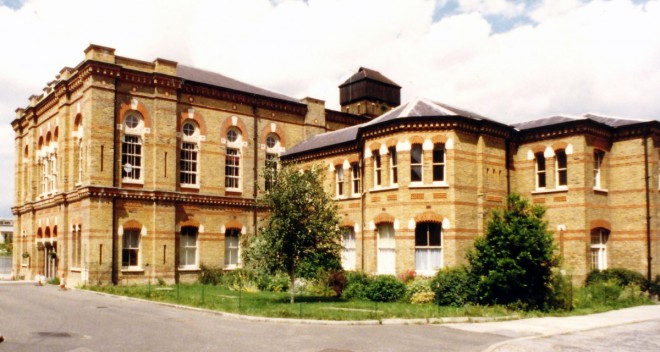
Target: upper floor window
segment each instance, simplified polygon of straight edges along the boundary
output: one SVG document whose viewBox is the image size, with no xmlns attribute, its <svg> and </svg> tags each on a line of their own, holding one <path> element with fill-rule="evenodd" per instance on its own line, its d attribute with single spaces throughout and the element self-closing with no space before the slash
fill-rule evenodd
<svg viewBox="0 0 660 352">
<path fill-rule="evenodd" d="M 240 153 L 239 149 L 233 148 L 227 148 L 226 154 L 225 167 L 225 187 L 228 189 L 240 189 Z"/>
<path fill-rule="evenodd" d="M 433 182 L 445 182 L 445 151 L 444 144 L 435 144 L 433 151 Z"/>
<path fill-rule="evenodd" d="M 603 270 L 607 269 L 607 244 L 609 233 L 606 229 L 600 228 L 592 230 L 591 235 L 591 243 L 590 247 L 591 259 L 591 270 Z"/>
<path fill-rule="evenodd" d="M 567 187 L 567 156 L 565 150 L 562 149 L 555 152 L 556 163 L 555 167 L 556 171 L 556 183 L 557 187 Z"/>
<path fill-rule="evenodd" d="M 605 153 L 603 151 L 599 150 L 594 150 L 594 187 L 595 189 L 599 189 L 603 187 L 602 172 L 602 165 Z"/>
<path fill-rule="evenodd" d="M 142 167 L 142 138 L 141 136 L 143 123 L 141 117 L 136 112 L 131 112 L 124 118 L 124 135 L 122 141 L 122 159 L 121 163 L 122 169 L 122 177 L 124 181 L 138 181 L 142 180 L 142 175 L 141 171 Z"/>
<path fill-rule="evenodd" d="M 271 153 L 266 153 L 265 168 L 265 190 L 268 191 L 272 188 L 275 176 L 276 176 L 277 170 L 279 166 L 278 162 L 278 158 L 277 154 Z"/>
<path fill-rule="evenodd" d="M 360 179 L 361 181 L 359 164 L 357 163 L 353 163 L 352 165 L 351 163 L 352 183 L 352 192 L 353 196 L 360 195 Z"/>
<path fill-rule="evenodd" d="M 193 268 L 197 267 L 197 250 L 198 228 L 190 226 L 185 227 L 181 228 L 179 251 L 179 266 L 183 268 Z"/>
<path fill-rule="evenodd" d="M 413 144 L 411 150 L 411 160 L 410 164 L 411 170 L 411 182 L 418 182 L 418 183 L 423 181 L 423 153 L 422 144 Z"/>
<path fill-rule="evenodd" d="M 380 151 L 376 150 L 373 152 L 374 170 L 374 186 L 379 188 L 382 184 L 382 161 L 380 153 Z"/>
<path fill-rule="evenodd" d="M 545 157 L 542 151 L 535 154 L 535 162 L 536 184 L 536 189 L 546 189 L 546 170 Z"/>
<path fill-rule="evenodd" d="M 395 147 L 391 147 L 388 149 L 390 158 L 389 157 L 390 175 L 390 184 L 394 186 L 398 184 L 398 157 L 397 152 Z"/>
<path fill-rule="evenodd" d="M 230 128 L 227 132 L 227 145 L 225 161 L 225 188 L 227 189 L 236 191 L 241 189 L 241 152 L 240 150 L 242 137 L 239 130 L 235 128 Z"/>
<path fill-rule="evenodd" d="M 337 166 L 336 167 L 336 193 L 337 197 L 341 197 L 344 196 L 344 171 L 343 166 L 339 165 Z"/>
<path fill-rule="evenodd" d="M 142 148 L 141 137 L 134 135 L 124 135 L 122 143 L 122 176 L 124 180 L 130 180 L 137 181 L 141 180 Z"/>
<path fill-rule="evenodd" d="M 199 150 L 198 141 L 193 138 L 198 135 L 198 127 L 192 122 L 187 122 L 182 125 L 183 140 L 181 144 L 179 163 L 180 163 L 179 167 L 180 183 L 186 186 L 198 186 L 199 180 L 199 172 L 198 168 L 199 154 Z"/>
</svg>

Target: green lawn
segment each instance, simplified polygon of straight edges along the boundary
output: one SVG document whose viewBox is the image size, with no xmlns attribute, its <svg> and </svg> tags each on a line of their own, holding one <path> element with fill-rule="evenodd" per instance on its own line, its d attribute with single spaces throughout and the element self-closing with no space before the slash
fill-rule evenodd
<svg viewBox="0 0 660 352">
<path fill-rule="evenodd" d="M 441 307 L 434 304 L 386 303 L 378 303 L 367 301 L 347 301 L 339 298 L 304 295 L 296 295 L 296 303 L 289 304 L 289 293 L 235 291 L 222 286 L 194 284 L 181 284 L 177 286 L 88 286 L 83 288 L 88 290 L 124 296 L 135 297 L 155 301 L 172 303 L 232 313 L 256 316 L 330 320 L 363 320 L 395 318 L 416 319 L 455 317 L 515 317 L 519 314 L 501 307 L 466 306 L 458 308 L 450 307 Z"/>
</svg>

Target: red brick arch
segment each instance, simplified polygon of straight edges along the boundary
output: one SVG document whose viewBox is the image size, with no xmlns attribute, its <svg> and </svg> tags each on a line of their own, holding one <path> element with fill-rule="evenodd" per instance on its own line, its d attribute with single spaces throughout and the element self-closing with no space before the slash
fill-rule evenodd
<svg viewBox="0 0 660 352">
<path fill-rule="evenodd" d="M 395 147 L 397 146 L 398 140 L 394 138 L 390 138 L 392 139 L 388 139 L 385 144 L 388 148 Z"/>
<path fill-rule="evenodd" d="M 200 223 L 197 221 L 193 219 L 187 219 L 182 221 L 181 220 L 180 226 L 181 228 L 186 227 L 193 227 L 198 228 L 200 227 Z"/>
<path fill-rule="evenodd" d="M 409 141 L 411 145 L 414 144 L 423 144 L 425 140 L 425 138 L 421 136 L 413 136 L 409 138 Z"/>
<path fill-rule="evenodd" d="M 235 126 L 232 123 L 232 118 L 231 116 L 227 118 L 226 118 L 222 125 L 221 130 L 220 128 L 221 137 L 224 138 L 226 137 L 228 131 L 232 126 L 237 128 L 240 130 L 242 137 L 242 141 L 247 141 L 249 138 L 248 134 L 248 130 L 245 124 L 242 120 L 241 118 L 237 117 L 237 121 Z"/>
<path fill-rule="evenodd" d="M 340 228 L 344 228 L 348 227 L 352 228 L 355 226 L 355 222 L 348 219 L 343 219 L 341 223 L 339 225 Z"/>
<path fill-rule="evenodd" d="M 543 145 L 538 144 L 534 145 L 530 148 L 534 154 L 540 153 L 544 153 L 546 148 L 544 145 Z"/>
<path fill-rule="evenodd" d="M 568 144 L 567 142 L 559 141 L 561 142 L 556 142 L 551 145 L 551 148 L 555 151 L 563 149 L 565 150 L 568 146 Z"/>
<path fill-rule="evenodd" d="M 261 144 L 266 144 L 266 140 L 268 135 L 272 133 L 278 136 L 280 142 L 280 146 L 286 146 L 286 142 L 283 131 L 282 131 L 280 127 L 276 123 L 275 131 L 272 131 L 271 126 L 269 123 L 262 131 L 260 141 L 261 139 Z"/>
<path fill-rule="evenodd" d="M 381 213 L 375 217 L 374 220 L 373 220 L 376 225 L 383 223 L 391 223 L 393 224 L 395 220 L 394 216 L 391 215 L 387 213 Z"/>
<path fill-rule="evenodd" d="M 130 99 L 128 102 L 124 102 L 120 105 L 118 114 L 117 118 L 122 122 L 126 115 L 130 111 L 136 111 L 140 113 L 143 119 L 145 129 L 146 128 L 151 128 L 151 122 L 150 115 L 146 107 L 142 102 L 138 100 L 137 109 L 132 109 Z"/>
<path fill-rule="evenodd" d="M 207 135 L 207 130 L 205 121 L 201 114 L 194 110 L 193 116 L 193 120 L 197 123 L 199 129 L 200 135 Z M 177 131 L 182 132 L 182 127 L 185 122 L 190 119 L 187 109 L 181 112 L 179 116 L 178 126 L 177 127 Z"/>
<path fill-rule="evenodd" d="M 445 144 L 447 141 L 447 137 L 443 135 L 436 135 L 431 138 L 432 143 L 436 144 L 440 143 Z"/>
<path fill-rule="evenodd" d="M 598 219 L 590 222 L 590 228 L 592 229 L 599 228 L 603 228 L 609 231 L 611 231 L 611 225 L 609 221 L 602 219 Z"/>
<path fill-rule="evenodd" d="M 444 217 L 439 214 L 436 213 L 431 211 L 427 211 L 425 212 L 420 214 L 415 217 L 414 219 L 416 223 L 436 223 L 441 224 L 443 221 Z"/>
<path fill-rule="evenodd" d="M 142 224 L 135 220 L 127 220 L 122 226 L 123 229 L 126 230 L 136 230 L 141 231 L 142 227 Z"/>
<path fill-rule="evenodd" d="M 242 230 L 243 226 L 241 223 L 236 220 L 231 220 L 224 225 L 226 230 L 233 229 L 235 229 Z"/>
</svg>

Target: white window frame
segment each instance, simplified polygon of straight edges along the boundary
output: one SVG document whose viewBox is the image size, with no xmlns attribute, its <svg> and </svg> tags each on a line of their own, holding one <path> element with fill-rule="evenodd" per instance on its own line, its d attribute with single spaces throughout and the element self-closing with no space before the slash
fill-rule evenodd
<svg viewBox="0 0 660 352">
<path fill-rule="evenodd" d="M 557 189 L 566 189 L 568 186 L 568 157 L 564 148 L 559 150 L 555 151 L 555 184 Z M 562 171 L 565 175 L 565 184 L 561 185 L 561 175 Z M 563 155 L 564 163 L 563 168 L 560 164 L 560 156 Z"/>
<path fill-rule="evenodd" d="M 602 166 L 605 155 L 604 151 L 596 149 L 593 154 L 594 158 L 594 189 L 603 189 L 603 184 L 602 179 L 603 175 L 602 171 Z"/>
<path fill-rule="evenodd" d="M 377 225 L 377 244 L 378 248 L 377 259 L 377 274 L 382 275 L 396 275 L 396 240 L 394 227 L 392 223 L 382 223 Z"/>
<path fill-rule="evenodd" d="M 224 265 L 225 269 L 230 270 L 240 267 L 241 261 L 240 254 L 240 242 L 241 230 L 233 228 L 231 229 L 226 229 L 225 234 L 225 250 Z M 236 238 L 235 242 L 228 239 L 230 238 L 235 238 Z"/>
<path fill-rule="evenodd" d="M 199 232 L 199 228 L 192 226 L 181 227 L 179 242 L 179 269 L 198 269 L 198 254 Z M 192 255 L 192 263 L 189 262 L 188 257 L 190 255 Z M 189 239 L 194 236 L 194 241 L 191 242 Z M 184 241 L 184 237 L 188 239 L 188 241 Z"/>
<path fill-rule="evenodd" d="M 237 148 L 232 148 L 228 147 L 226 150 L 225 161 L 225 186 L 226 190 L 235 191 L 241 191 L 241 150 Z"/>
<path fill-rule="evenodd" d="M 415 229 L 415 267 L 417 275 L 426 276 L 433 276 L 437 271 L 443 267 L 442 233 L 442 224 L 436 223 L 417 223 Z M 437 226 L 439 233 L 439 239 L 440 243 L 436 245 L 431 243 L 431 226 Z M 424 228 L 425 239 L 424 244 L 419 244 L 417 236 L 422 227 Z"/>
<path fill-rule="evenodd" d="M 180 164 L 179 177 L 181 186 L 188 187 L 199 187 L 199 151 L 197 143 L 184 141 L 181 143 L 180 156 Z M 193 181 L 195 182 L 188 182 Z"/>
<path fill-rule="evenodd" d="M 606 270 L 608 266 L 607 265 L 607 244 L 609 237 L 609 231 L 605 229 L 601 228 L 596 229 L 592 230 L 590 247 L 591 265 L 591 270 Z"/>
<path fill-rule="evenodd" d="M 424 151 L 422 143 L 416 144 L 411 145 L 410 156 L 410 177 L 411 184 L 416 185 L 423 184 L 424 180 Z M 420 155 L 419 162 L 413 162 L 413 152 L 419 147 Z M 419 168 L 420 180 L 414 181 L 413 179 L 414 171 L 412 170 Z"/>
<path fill-rule="evenodd" d="M 353 196 L 360 196 L 361 192 L 361 178 L 360 171 L 361 171 L 358 163 L 352 163 L 351 166 L 351 176 L 352 174 L 351 191 Z"/>
<path fill-rule="evenodd" d="M 143 156 L 143 149 L 142 136 L 133 134 L 124 134 L 122 138 L 122 156 L 121 154 L 122 162 L 121 168 L 122 176 L 122 182 L 127 183 L 143 183 L 144 174 L 142 166 Z"/>
<path fill-rule="evenodd" d="M 341 227 L 342 235 L 342 250 L 341 254 L 342 266 L 344 270 L 356 270 L 356 239 L 355 232 L 353 227 Z"/>
<path fill-rule="evenodd" d="M 390 169 L 389 175 L 390 185 L 395 188 L 398 184 L 398 154 L 396 150 L 396 147 L 390 147 L 389 149 L 388 147 L 389 155 L 389 171 Z"/>
<path fill-rule="evenodd" d="M 446 185 L 446 149 L 443 143 L 437 143 L 433 145 L 432 156 L 432 175 L 433 183 L 437 185 Z M 436 168 L 441 168 L 442 172 L 441 180 L 436 180 L 435 175 L 436 177 Z M 436 161 L 436 151 L 442 151 L 442 161 Z"/>
<path fill-rule="evenodd" d="M 373 163 L 374 173 L 373 171 L 374 179 L 374 188 L 378 188 L 382 187 L 382 157 L 379 150 L 375 150 L 372 155 L 373 157 Z"/>
<path fill-rule="evenodd" d="M 142 242 L 141 235 L 141 231 L 137 229 L 124 229 L 122 236 L 122 258 L 121 260 L 122 270 L 141 270 L 141 246 Z M 136 261 L 135 265 L 130 265 L 130 259 L 129 257 L 128 265 L 124 265 L 124 250 L 135 251 Z M 132 236 L 136 236 L 137 240 L 137 247 L 130 246 L 132 243 L 129 242 L 129 248 L 126 247 L 127 242 L 127 238 Z"/>
<path fill-rule="evenodd" d="M 339 165 L 335 167 L 335 184 L 336 197 L 340 198 L 345 197 L 345 175 L 344 170 L 342 165 Z"/>
<path fill-rule="evenodd" d="M 534 159 L 535 181 L 535 190 L 542 190 L 546 189 L 547 185 L 547 170 L 546 159 L 543 152 L 539 152 L 534 154 Z M 543 167 L 542 169 L 540 168 L 541 164 Z M 541 180 L 543 180 L 543 184 L 541 184 Z M 540 163 L 542 159 L 542 164 Z"/>
</svg>

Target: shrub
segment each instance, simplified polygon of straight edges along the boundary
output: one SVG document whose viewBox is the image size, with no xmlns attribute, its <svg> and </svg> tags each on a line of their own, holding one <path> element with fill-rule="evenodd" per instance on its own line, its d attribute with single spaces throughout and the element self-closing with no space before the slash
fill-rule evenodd
<svg viewBox="0 0 660 352">
<path fill-rule="evenodd" d="M 660 275 L 656 275 L 655 279 L 651 282 L 649 284 L 649 293 L 657 297 L 660 296 Z"/>
<path fill-rule="evenodd" d="M 555 245 L 553 236 L 547 229 L 547 225 L 544 220 L 545 208 L 532 204 L 521 196 L 514 193 L 507 196 L 507 209 L 493 211 L 487 226 L 486 235 L 475 240 L 474 250 L 467 254 L 476 283 L 476 299 L 478 303 L 512 305 L 527 309 L 542 309 L 546 307 L 551 294 L 552 269 L 558 265 L 560 259 L 555 253 Z"/>
<path fill-rule="evenodd" d="M 373 279 L 365 273 L 352 271 L 347 271 L 349 272 L 345 272 L 345 277 L 346 283 L 343 291 L 342 292 L 342 297 L 349 299 L 367 300 L 367 289 Z"/>
<path fill-rule="evenodd" d="M 574 296 L 572 281 L 571 283 L 570 278 L 557 271 L 553 273 L 551 284 L 551 292 L 549 302 L 548 301 L 549 308 L 563 310 L 573 310 L 573 294 Z"/>
<path fill-rule="evenodd" d="M 416 271 L 414 270 L 406 270 L 406 271 L 399 275 L 399 279 L 406 284 L 408 284 L 415 280 L 416 275 Z"/>
<path fill-rule="evenodd" d="M 228 272 L 222 276 L 222 283 L 230 289 L 244 291 L 249 291 L 253 292 L 258 290 L 254 273 L 252 271 L 244 269 L 236 269 Z"/>
<path fill-rule="evenodd" d="M 623 288 L 618 283 L 611 281 L 595 281 L 584 287 L 580 290 L 576 307 L 580 308 L 598 305 L 603 305 L 608 306 L 617 301 L 623 290 Z"/>
<path fill-rule="evenodd" d="M 409 301 L 413 304 L 424 304 L 431 303 L 434 301 L 435 297 L 435 293 L 431 291 L 422 291 L 414 293 L 411 297 Z"/>
<path fill-rule="evenodd" d="M 60 283 L 60 279 L 58 277 L 54 277 L 50 279 L 46 282 L 49 284 L 55 285 L 59 285 Z"/>
<path fill-rule="evenodd" d="M 367 298 L 372 301 L 381 302 L 391 302 L 400 300 L 405 296 L 406 290 L 405 284 L 392 275 L 382 275 L 376 277 L 367 288 Z"/>
<path fill-rule="evenodd" d="M 330 273 L 327 279 L 327 284 L 332 290 L 337 297 L 341 296 L 344 289 L 345 289 L 347 282 L 346 277 L 343 271 L 337 271 Z"/>
<path fill-rule="evenodd" d="M 597 282 L 612 282 L 621 287 L 632 285 L 636 286 L 641 290 L 646 292 L 649 288 L 649 282 L 641 273 L 623 268 L 612 268 L 600 271 L 595 269 L 589 273 L 585 281 L 585 285 L 588 286 Z"/>
<path fill-rule="evenodd" d="M 261 291 L 282 292 L 286 292 L 289 288 L 289 277 L 284 273 L 279 273 L 272 275 L 265 273 L 259 273 L 256 277 L 257 288 Z"/>
<path fill-rule="evenodd" d="M 474 281 L 467 267 L 463 266 L 446 268 L 439 271 L 431 281 L 431 287 L 434 291 L 435 295 L 435 301 L 438 305 L 459 307 L 464 305 L 471 301 L 471 296 L 475 289 Z"/>
<path fill-rule="evenodd" d="M 427 279 L 417 279 L 408 283 L 406 289 L 406 296 L 410 299 L 416 294 L 423 292 L 434 292 L 431 288 L 431 281 Z"/>
<path fill-rule="evenodd" d="M 223 271 L 221 268 L 213 267 L 208 267 L 202 264 L 200 267 L 200 272 L 198 278 L 199 283 L 206 285 L 216 285 L 220 283 L 223 275 Z M 158 284 L 161 285 L 161 283 L 162 279 L 159 278 Z M 162 285 L 165 285 L 163 280 Z"/>
</svg>

